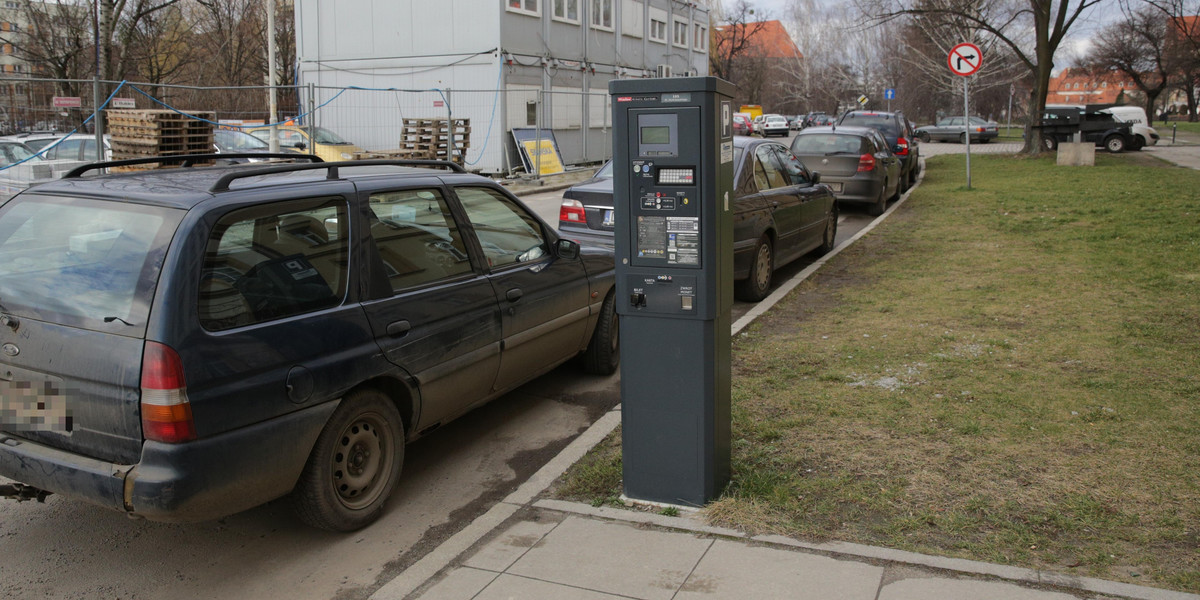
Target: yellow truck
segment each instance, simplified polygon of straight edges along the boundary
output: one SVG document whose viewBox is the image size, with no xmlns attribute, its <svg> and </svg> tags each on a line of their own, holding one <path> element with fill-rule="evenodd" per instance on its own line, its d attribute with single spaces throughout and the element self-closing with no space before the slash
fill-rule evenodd
<svg viewBox="0 0 1200 600">
<path fill-rule="evenodd" d="M 741 105 L 738 112 L 745 113 L 750 115 L 751 120 L 762 115 L 763 111 L 761 105 Z"/>
</svg>

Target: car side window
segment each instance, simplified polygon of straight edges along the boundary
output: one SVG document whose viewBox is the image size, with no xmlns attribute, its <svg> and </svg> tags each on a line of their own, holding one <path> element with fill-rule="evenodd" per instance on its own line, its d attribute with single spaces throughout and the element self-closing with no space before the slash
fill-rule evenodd
<svg viewBox="0 0 1200 600">
<path fill-rule="evenodd" d="M 773 144 L 762 144 L 755 150 L 755 180 L 760 190 L 773 189 L 787 187 L 789 183 L 777 156 L 773 149 Z"/>
<path fill-rule="evenodd" d="M 805 186 L 810 185 L 811 178 L 802 162 L 787 149 L 782 146 L 775 146 L 775 149 L 789 179 L 792 185 Z"/>
<path fill-rule="evenodd" d="M 339 305 L 347 287 L 349 246 L 347 206 L 341 198 L 276 203 L 233 211 L 220 218 L 210 235 L 201 272 L 198 309 L 201 324 L 206 330 L 217 331 L 274 320 Z"/>
<path fill-rule="evenodd" d="M 371 232 L 394 292 L 470 273 L 472 269 L 467 250 L 460 231 L 441 192 L 435 189 L 411 189 L 370 194 L 369 200 L 371 215 Z"/>
<path fill-rule="evenodd" d="M 47 154 L 46 158 L 53 159 L 60 159 L 79 160 L 81 148 L 81 140 L 77 139 L 67 139 L 50 150 Z"/>
<path fill-rule="evenodd" d="M 501 192 L 489 188 L 464 186 L 454 189 L 470 221 L 490 267 L 499 267 L 535 261 L 547 255 L 549 250 L 539 222 L 529 213 Z"/>
</svg>

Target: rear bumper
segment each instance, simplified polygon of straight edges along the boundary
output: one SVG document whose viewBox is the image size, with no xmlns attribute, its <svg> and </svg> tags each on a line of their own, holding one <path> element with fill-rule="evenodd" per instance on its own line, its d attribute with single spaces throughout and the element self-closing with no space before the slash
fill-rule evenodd
<svg viewBox="0 0 1200 600">
<path fill-rule="evenodd" d="M 839 205 L 850 204 L 874 204 L 878 199 L 884 183 L 883 179 L 850 177 L 844 178 L 829 177 L 828 180 L 823 174 L 821 183 L 828 183 L 841 182 L 843 191 L 834 194 Z"/>
<path fill-rule="evenodd" d="M 68 497 L 157 521 L 184 522 L 209 520 L 243 511 L 288 493 L 294 487 L 316 439 L 338 402 L 328 402 L 228 433 L 183 444 L 144 443 L 140 462 L 135 465 L 115 465 L 0 433 L 0 476 Z"/>
</svg>

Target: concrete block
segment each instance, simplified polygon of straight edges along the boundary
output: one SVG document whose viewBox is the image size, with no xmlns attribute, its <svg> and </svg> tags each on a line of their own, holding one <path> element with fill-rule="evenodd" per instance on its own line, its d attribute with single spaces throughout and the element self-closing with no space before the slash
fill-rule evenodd
<svg viewBox="0 0 1200 600">
<path fill-rule="evenodd" d="M 675 598 L 679 600 L 700 600 L 708 598 L 785 598 L 792 600 L 874 600 L 884 573 L 884 568 L 862 562 L 836 559 L 807 553 L 776 548 L 748 546 L 741 542 L 717 541 L 689 577 Z"/>
<path fill-rule="evenodd" d="M 1059 143 L 1057 155 L 1057 165 L 1062 166 L 1094 166 L 1095 162 L 1095 152 L 1096 148 L 1093 143 L 1073 143 Z"/>
<path fill-rule="evenodd" d="M 1028 588 L 1009 583 L 935 577 L 936 578 L 906 579 L 885 585 L 880 591 L 878 600 L 927 600 L 933 598 L 941 600 L 1078 600 L 1074 595 Z"/>
</svg>

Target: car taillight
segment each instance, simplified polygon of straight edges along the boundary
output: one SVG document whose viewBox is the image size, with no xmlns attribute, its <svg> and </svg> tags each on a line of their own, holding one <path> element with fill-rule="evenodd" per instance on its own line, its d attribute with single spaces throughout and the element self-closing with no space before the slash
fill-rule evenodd
<svg viewBox="0 0 1200 600">
<path fill-rule="evenodd" d="M 985 128 L 983 127 L 977 127 L 976 130 L 979 133 L 983 133 L 985 130 Z"/>
<path fill-rule="evenodd" d="M 179 443 L 197 438 L 191 410 L 186 391 L 186 384 L 181 359 L 174 350 L 163 344 L 147 341 L 143 353 L 141 383 L 141 397 L 140 408 L 144 439 L 169 443 Z"/>
<path fill-rule="evenodd" d="M 861 154 L 857 170 L 859 172 L 869 172 L 874 170 L 876 165 L 876 161 L 874 156 L 870 154 Z"/>
<path fill-rule="evenodd" d="M 900 137 L 897 141 L 896 147 L 897 147 L 896 155 L 901 156 L 907 156 L 909 153 L 909 143 L 906 138 Z"/>
<path fill-rule="evenodd" d="M 561 203 L 559 220 L 570 222 L 586 222 L 586 213 L 582 203 L 576 200 L 564 199 Z"/>
</svg>

